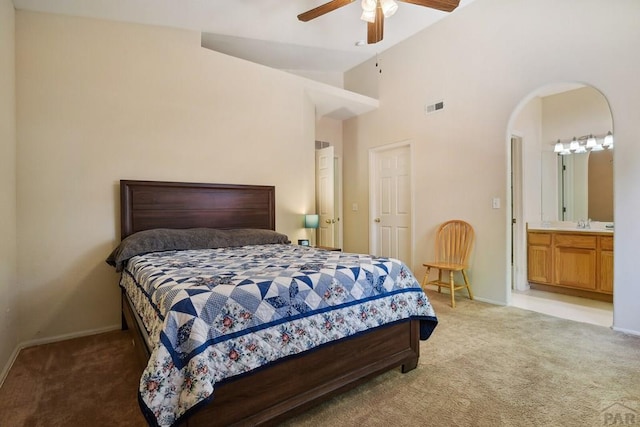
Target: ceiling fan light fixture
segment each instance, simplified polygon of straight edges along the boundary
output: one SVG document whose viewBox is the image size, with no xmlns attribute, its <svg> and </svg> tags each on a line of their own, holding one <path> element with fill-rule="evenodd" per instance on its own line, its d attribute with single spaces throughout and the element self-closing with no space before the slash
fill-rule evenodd
<svg viewBox="0 0 640 427">
<path fill-rule="evenodd" d="M 395 0 L 380 0 L 381 4 L 381 6 L 384 16 L 387 18 L 395 14 L 398 8 L 398 5 Z"/>
<path fill-rule="evenodd" d="M 376 14 L 375 9 L 372 11 L 363 10 L 363 12 L 361 16 L 361 20 L 366 21 L 370 23 L 374 23 L 375 22 Z"/>
<path fill-rule="evenodd" d="M 362 0 L 361 4 L 362 6 L 363 11 L 373 12 L 375 15 L 375 10 L 377 6 L 377 0 Z"/>
</svg>

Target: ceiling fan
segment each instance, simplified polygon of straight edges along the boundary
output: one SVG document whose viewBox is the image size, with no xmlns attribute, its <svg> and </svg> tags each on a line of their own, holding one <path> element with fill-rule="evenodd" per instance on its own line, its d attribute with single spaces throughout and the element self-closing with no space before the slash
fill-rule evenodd
<svg viewBox="0 0 640 427">
<path fill-rule="evenodd" d="M 398 6 L 395 0 L 362 0 L 362 5 L 363 11 L 361 19 L 367 21 L 367 44 L 375 44 L 383 39 L 384 18 L 392 16 L 396 11 Z M 305 22 L 309 21 L 351 3 L 356 0 L 333 0 L 298 15 L 299 20 Z M 431 8 L 447 12 L 453 11 L 459 4 L 459 0 L 397 0 L 404 2 Z"/>
</svg>

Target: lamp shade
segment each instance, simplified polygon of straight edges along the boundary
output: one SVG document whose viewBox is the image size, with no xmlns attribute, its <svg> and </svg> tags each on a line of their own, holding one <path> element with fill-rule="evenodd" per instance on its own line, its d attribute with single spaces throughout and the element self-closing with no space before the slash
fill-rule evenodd
<svg viewBox="0 0 640 427">
<path fill-rule="evenodd" d="M 391 17 L 397 11 L 398 7 L 397 3 L 393 0 L 381 0 L 381 6 L 383 13 L 386 18 Z"/>
<path fill-rule="evenodd" d="M 374 15 L 377 5 L 377 1 L 375 0 L 362 0 L 361 4 L 363 11 L 374 12 Z"/>
<path fill-rule="evenodd" d="M 319 215 L 315 214 L 306 214 L 304 217 L 304 227 L 306 228 L 317 229 L 319 226 Z"/>
<path fill-rule="evenodd" d="M 560 153 L 564 151 L 564 146 L 562 142 L 558 139 L 554 147 L 554 152 L 556 153 Z"/>
<path fill-rule="evenodd" d="M 372 23 L 374 23 L 376 18 L 376 14 L 375 10 L 373 11 L 371 11 L 363 10 L 361 17 L 361 20 L 366 21 Z"/>
</svg>

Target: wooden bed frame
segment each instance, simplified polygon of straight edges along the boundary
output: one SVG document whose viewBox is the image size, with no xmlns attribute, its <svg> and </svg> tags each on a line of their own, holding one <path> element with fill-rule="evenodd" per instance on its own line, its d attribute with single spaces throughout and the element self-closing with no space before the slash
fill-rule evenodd
<svg viewBox="0 0 640 427">
<path fill-rule="evenodd" d="M 419 321 L 412 320 L 376 328 L 352 338 L 342 340 L 284 360 L 216 386 L 213 400 L 192 413 L 180 426 L 274 425 L 320 402 L 354 387 L 383 372 L 401 366 L 404 373 L 417 367 L 419 355 Z M 222 228 L 258 228 L 275 230 L 275 188 L 270 186 L 228 185 L 122 180 L 120 184 L 121 204 L 121 238 L 139 231 L 152 228 L 186 228 L 199 227 Z M 142 369 L 146 366 L 150 354 L 130 303 L 123 291 L 122 305 L 123 329 L 131 329 Z"/>
</svg>

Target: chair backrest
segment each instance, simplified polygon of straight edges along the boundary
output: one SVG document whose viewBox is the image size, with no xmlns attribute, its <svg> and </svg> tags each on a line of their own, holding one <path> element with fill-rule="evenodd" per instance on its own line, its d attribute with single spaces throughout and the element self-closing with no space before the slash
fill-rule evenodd
<svg viewBox="0 0 640 427">
<path fill-rule="evenodd" d="M 436 238 L 435 249 L 436 258 L 438 262 L 452 263 L 467 266 L 469 257 L 473 246 L 474 238 L 474 230 L 472 226 L 466 222 L 461 220 L 451 220 L 442 224 L 438 229 Z"/>
</svg>

